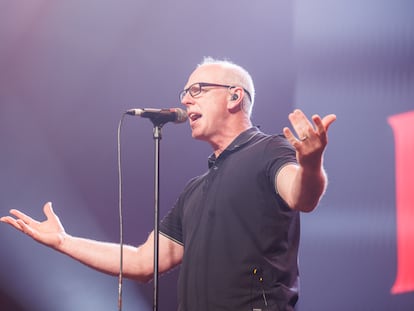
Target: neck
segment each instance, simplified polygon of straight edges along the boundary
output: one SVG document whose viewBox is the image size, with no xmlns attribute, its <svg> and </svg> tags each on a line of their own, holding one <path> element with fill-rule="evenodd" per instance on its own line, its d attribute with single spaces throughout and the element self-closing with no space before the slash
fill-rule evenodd
<svg viewBox="0 0 414 311">
<path fill-rule="evenodd" d="M 242 133 L 248 129 L 252 127 L 250 120 L 245 120 L 245 122 L 242 122 L 236 126 L 231 127 L 225 130 L 221 131 L 221 134 L 217 135 L 218 136 L 214 138 L 209 141 L 209 142 L 212 147 L 214 153 L 217 158 L 234 140 L 237 137 Z"/>
</svg>

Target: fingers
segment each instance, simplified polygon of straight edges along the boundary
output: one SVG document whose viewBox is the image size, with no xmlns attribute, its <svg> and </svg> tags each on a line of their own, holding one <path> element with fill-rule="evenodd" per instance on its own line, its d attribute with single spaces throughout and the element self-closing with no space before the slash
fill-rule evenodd
<svg viewBox="0 0 414 311">
<path fill-rule="evenodd" d="M 29 225 L 35 223 L 37 223 L 38 222 L 29 216 L 23 213 L 18 210 L 14 209 L 12 209 L 11 211 L 10 209 L 10 214 L 12 214 L 17 220 L 21 220 L 24 223 Z"/>
<path fill-rule="evenodd" d="M 8 216 L 2 217 L 1 216 L 0 221 L 6 222 L 10 224 L 12 224 L 12 222 L 17 222 L 15 221 L 20 220 L 24 223 L 28 225 L 40 223 L 21 211 L 14 209 L 9 210 L 10 214 L 14 216 L 15 218 Z M 56 218 L 56 214 L 53 211 L 51 202 L 47 202 L 43 207 L 43 211 L 47 218 L 48 219 L 52 218 Z"/>
<path fill-rule="evenodd" d="M 18 230 L 22 231 L 22 228 L 18 223 L 16 219 L 10 216 L 5 216 L 0 218 L 0 221 L 8 224 L 14 227 Z"/>
<path fill-rule="evenodd" d="M 34 231 L 33 228 L 40 224 L 35 220 L 21 211 L 14 209 L 12 209 L 9 211 L 12 216 L 5 216 L 0 218 L 0 221 L 4 222 L 25 233 L 31 236 L 33 236 Z M 50 201 L 44 205 L 44 212 L 48 218 L 54 216 Z"/>
<path fill-rule="evenodd" d="M 31 218 L 26 216 L 24 221 L 22 218 L 18 218 L 16 219 L 10 216 L 5 216 L 0 219 L 1 221 L 10 225 L 16 229 L 30 236 L 33 236 L 33 229 L 30 227 L 29 222 Z M 9 212 L 17 217 L 21 217 L 16 215 L 24 215 L 24 214 L 16 210 L 12 210 Z"/>
<path fill-rule="evenodd" d="M 309 136 L 314 130 L 313 126 L 301 110 L 297 109 L 296 109 L 291 113 L 290 113 L 288 117 L 299 139 L 301 140 L 305 137 L 309 137 Z"/>
<path fill-rule="evenodd" d="M 19 219 L 15 221 L 19 227 L 18 229 L 19 229 L 26 234 L 31 237 L 34 238 L 35 234 L 35 232 L 32 227 L 24 222 L 23 220 Z"/>
<path fill-rule="evenodd" d="M 332 114 L 327 115 L 323 119 L 317 114 L 312 116 L 313 125 L 309 120 L 303 112 L 299 109 L 295 109 L 292 113 L 290 113 L 288 117 L 292 125 L 292 126 L 296 133 L 299 141 L 304 141 L 304 139 L 311 137 L 315 134 L 319 136 L 322 135 L 322 139 L 326 137 L 326 133 L 329 127 L 336 119 L 336 115 Z"/>
<path fill-rule="evenodd" d="M 314 123 L 316 128 L 319 133 L 324 133 L 325 131 L 325 127 L 319 115 L 318 116 L 317 114 L 312 116 L 313 123 Z"/>
<path fill-rule="evenodd" d="M 11 211 L 10 209 L 10 214 L 14 216 L 15 218 L 11 216 L 6 216 L 1 218 L 0 221 L 1 221 L 10 225 L 16 229 L 23 232 L 29 236 L 33 236 L 33 230 L 31 226 L 37 222 L 30 217 L 23 213 L 17 210 L 13 209 Z"/>
<path fill-rule="evenodd" d="M 324 144 L 326 144 L 327 140 L 326 128 L 325 127 L 319 115 L 313 115 L 312 118 L 314 124 L 316 129 L 316 132 L 319 137 L 320 141 Z"/>
<path fill-rule="evenodd" d="M 301 141 L 297 139 L 292 132 L 288 127 L 284 127 L 286 128 L 283 128 L 283 133 L 286 138 L 289 142 L 290 144 L 296 148 L 299 146 L 300 142 Z"/>
<path fill-rule="evenodd" d="M 11 216 L 7 216 L 0 218 L 0 221 L 10 224 L 13 227 L 29 236 L 35 240 L 45 245 L 52 247 L 57 247 L 62 241 L 63 236 L 65 233 L 64 229 L 57 215 L 53 212 L 52 205 L 50 201 L 43 206 L 43 210 L 47 218 L 48 219 L 41 222 L 37 221 L 23 213 L 17 210 L 13 209 L 10 212 Z"/>
</svg>

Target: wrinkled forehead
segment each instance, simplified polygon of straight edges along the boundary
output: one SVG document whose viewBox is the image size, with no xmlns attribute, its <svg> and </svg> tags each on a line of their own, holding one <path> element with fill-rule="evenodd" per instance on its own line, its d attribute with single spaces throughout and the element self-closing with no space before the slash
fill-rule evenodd
<svg viewBox="0 0 414 311">
<path fill-rule="evenodd" d="M 195 83 L 202 82 L 217 83 L 222 84 L 227 82 L 228 78 L 228 72 L 229 70 L 220 65 L 216 64 L 205 64 L 195 69 L 190 76 L 184 88 L 185 89 L 191 85 Z"/>
</svg>

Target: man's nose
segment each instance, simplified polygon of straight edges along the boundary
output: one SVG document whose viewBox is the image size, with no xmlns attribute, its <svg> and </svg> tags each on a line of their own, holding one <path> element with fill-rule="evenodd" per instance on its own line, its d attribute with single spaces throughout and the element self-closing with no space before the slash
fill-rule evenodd
<svg viewBox="0 0 414 311">
<path fill-rule="evenodd" d="M 186 106 L 194 104 L 194 100 L 192 96 L 191 96 L 188 91 L 182 98 L 181 101 L 181 105 L 182 103 L 185 107 Z"/>
</svg>

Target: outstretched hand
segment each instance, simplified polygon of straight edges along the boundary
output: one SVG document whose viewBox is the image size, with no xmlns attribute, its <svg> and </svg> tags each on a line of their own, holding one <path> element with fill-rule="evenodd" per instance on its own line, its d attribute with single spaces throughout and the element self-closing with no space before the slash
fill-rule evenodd
<svg viewBox="0 0 414 311">
<path fill-rule="evenodd" d="M 29 236 L 35 240 L 43 244 L 53 248 L 57 248 L 63 240 L 66 233 L 58 217 L 53 211 L 51 202 L 49 202 L 44 205 L 43 210 L 47 218 L 45 221 L 41 222 L 35 220 L 29 216 L 15 209 L 10 210 L 10 214 L 14 216 L 5 216 L 0 218 L 0 221 L 10 224 L 13 227 Z"/>
<path fill-rule="evenodd" d="M 301 110 L 297 109 L 289 114 L 289 119 L 297 136 L 296 137 L 288 127 L 286 127 L 282 130 L 287 139 L 296 150 L 298 163 L 303 167 L 319 169 L 320 168 L 323 153 L 328 141 L 327 134 L 328 128 L 336 119 L 336 115 L 330 114 L 322 118 L 318 115 L 313 115 L 312 117 L 313 125 Z"/>
</svg>

